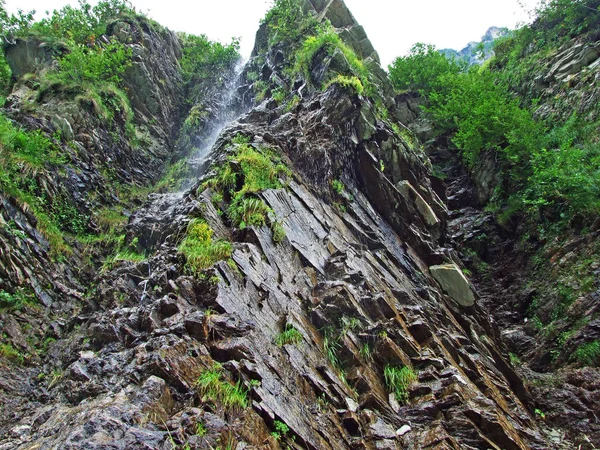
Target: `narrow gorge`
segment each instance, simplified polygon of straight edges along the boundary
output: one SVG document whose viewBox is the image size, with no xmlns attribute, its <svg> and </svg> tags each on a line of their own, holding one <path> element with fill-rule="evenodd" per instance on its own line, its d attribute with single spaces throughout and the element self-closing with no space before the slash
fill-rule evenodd
<svg viewBox="0 0 600 450">
<path fill-rule="evenodd" d="M 16 37 L 4 46 L 13 81 L 3 109 L 7 121 L 30 134 L 24 145 L 2 143 L 0 197 L 0 449 L 190 450 L 195 449 L 593 449 L 600 444 L 600 378 L 597 367 L 568 369 L 569 383 L 558 385 L 545 347 L 538 347 L 525 319 L 534 295 L 524 278 L 534 239 L 517 249 L 513 235 L 520 231 L 483 209 L 496 183 L 493 163 L 466 168 L 443 135 L 434 136 L 419 107 L 423 100 L 416 92 L 397 93 L 365 32 L 342 0 L 276 1 L 259 28 L 252 55 L 242 68 L 235 47 L 175 33 L 128 8 L 109 11 L 104 32 L 84 45 L 131 58 L 113 84 L 93 84 L 82 79 L 58 79 L 53 71 L 65 67 L 76 51 L 38 33 Z M 597 284 L 579 304 L 592 318 L 585 327 L 588 342 L 597 336 Z M 588 236 L 557 252 L 554 262 L 578 246 L 594 251 L 597 227 Z M 551 416 L 545 404 L 558 411 L 565 402 L 564 417 Z M 517 354 L 530 365 L 515 364 Z"/>
</svg>

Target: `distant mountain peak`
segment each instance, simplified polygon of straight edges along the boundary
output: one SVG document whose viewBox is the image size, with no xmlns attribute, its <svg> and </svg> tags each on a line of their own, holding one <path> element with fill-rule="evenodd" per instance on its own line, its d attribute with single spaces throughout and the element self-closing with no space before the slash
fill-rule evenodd
<svg viewBox="0 0 600 450">
<path fill-rule="evenodd" d="M 508 29 L 504 27 L 491 26 L 484 34 L 479 42 L 475 41 L 471 41 L 463 49 L 459 51 L 452 49 L 441 49 L 439 52 L 450 58 L 455 58 L 466 61 L 470 65 L 481 64 L 493 56 L 493 51 L 492 49 L 494 41 L 505 36 L 509 33 Z M 481 52 L 480 44 L 483 44 L 483 56 Z"/>
</svg>

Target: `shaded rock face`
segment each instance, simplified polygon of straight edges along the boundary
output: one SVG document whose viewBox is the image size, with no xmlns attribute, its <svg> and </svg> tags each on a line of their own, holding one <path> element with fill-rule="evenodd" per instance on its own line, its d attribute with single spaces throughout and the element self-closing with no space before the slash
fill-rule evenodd
<svg viewBox="0 0 600 450">
<path fill-rule="evenodd" d="M 545 449 L 551 447 L 533 421 L 531 397 L 503 355 L 497 329 L 474 301 L 460 307 L 437 285 L 429 266 L 452 264 L 458 271 L 462 264 L 446 244 L 446 208 L 431 185 L 426 157 L 376 116 L 372 101 L 335 84 L 323 92 L 309 91 L 290 113 L 269 98 L 225 129 L 208 157 L 214 169 L 229 157 L 231 139 L 242 134 L 256 148 L 271 148 L 293 172 L 283 187 L 255 194 L 269 206 L 286 237 L 278 244 L 268 226 L 237 229 L 217 210 L 218 196 L 200 180 L 186 193 L 154 196 L 131 217 L 127 231 L 151 255 L 141 263 L 123 263 L 97 277 L 97 287 L 80 309 L 72 312 L 67 336 L 52 345 L 41 369 L 23 375 L 29 382 L 10 387 L 6 405 L 16 405 L 1 424 L 0 449 L 62 448 L 69 449 L 156 449 L 225 447 L 229 448 L 390 449 L 452 448 Z M 214 238 L 232 240 L 233 256 L 200 273 L 190 273 L 177 249 L 191 219 L 201 217 L 214 229 Z M 245 405 L 230 406 L 211 396 L 198 379 L 212 369 L 228 384 L 247 391 Z M 343 26 L 350 19 L 341 0 L 327 3 L 310 2 L 317 11 L 326 11 Z M 415 381 L 394 387 L 386 371 L 408 367 Z M 262 55 L 271 77 L 283 68 L 280 56 L 268 52 Z M 280 341 L 281 334 L 292 326 L 300 336 L 292 342 Z M 333 179 L 342 181 L 346 189 L 338 194 L 330 188 Z M 35 403 L 23 408 L 24 397 L 36 391 Z M 0 377 L 3 388 L 10 383 Z"/>
</svg>

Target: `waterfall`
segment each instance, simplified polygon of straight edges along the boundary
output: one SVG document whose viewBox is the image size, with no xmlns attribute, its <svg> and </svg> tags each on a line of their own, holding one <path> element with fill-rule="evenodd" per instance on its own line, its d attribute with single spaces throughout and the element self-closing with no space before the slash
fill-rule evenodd
<svg viewBox="0 0 600 450">
<path fill-rule="evenodd" d="M 232 76 L 226 80 L 219 103 L 219 112 L 212 118 L 209 127 L 209 131 L 200 146 L 195 148 L 187 159 L 188 170 L 185 177 L 181 182 L 180 193 L 190 188 L 197 179 L 204 174 L 208 166 L 208 158 L 223 129 L 239 118 L 246 110 L 240 110 L 240 104 L 237 94 L 240 84 L 241 76 L 245 67 L 246 61 L 240 59 L 236 65 L 232 72 Z"/>
</svg>

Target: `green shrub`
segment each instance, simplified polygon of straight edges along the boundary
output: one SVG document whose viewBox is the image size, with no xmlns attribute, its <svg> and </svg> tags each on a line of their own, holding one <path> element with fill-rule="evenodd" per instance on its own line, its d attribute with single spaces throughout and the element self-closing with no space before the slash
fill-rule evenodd
<svg viewBox="0 0 600 450">
<path fill-rule="evenodd" d="M 267 222 L 269 215 L 273 213 L 272 209 L 267 206 L 261 199 L 252 197 L 237 197 L 231 203 L 227 211 L 229 217 L 234 225 L 244 230 L 247 226 L 264 226 Z"/>
<path fill-rule="evenodd" d="M 57 76 L 61 79 L 68 82 L 70 81 L 82 84 L 108 82 L 116 85 L 122 82 L 122 76 L 131 64 L 131 60 L 132 50 L 113 38 L 108 45 L 90 47 L 80 44 L 74 45 L 69 53 L 58 59 L 58 69 Z"/>
<path fill-rule="evenodd" d="M 11 361 L 15 362 L 19 364 L 23 364 L 24 360 L 24 355 L 10 344 L 0 343 L 0 358 L 4 358 Z"/>
<path fill-rule="evenodd" d="M 0 113 L 0 190 L 6 195 L 13 197 L 20 206 L 32 212 L 37 220 L 37 228 L 48 240 L 55 255 L 69 252 L 58 226 L 47 209 L 47 205 L 49 194 L 38 185 L 37 175 L 65 162 L 65 158 L 57 145 L 39 130 L 28 131 L 16 125 L 5 116 Z"/>
<path fill-rule="evenodd" d="M 386 385 L 389 391 L 394 393 L 397 400 L 402 403 L 408 403 L 409 398 L 408 389 L 412 383 L 414 383 L 418 379 L 417 375 L 412 368 L 405 366 L 401 368 L 387 365 L 384 370 L 384 376 Z"/>
<path fill-rule="evenodd" d="M 287 324 L 284 331 L 278 334 L 276 340 L 276 344 L 280 347 L 289 344 L 299 344 L 303 338 L 301 333 L 291 324 Z"/>
<path fill-rule="evenodd" d="M 186 236 L 179 247 L 179 252 L 185 256 L 186 260 L 186 269 L 191 273 L 197 273 L 213 265 L 220 260 L 226 260 L 231 256 L 232 250 L 232 244 L 224 240 L 212 241 L 213 231 L 207 223 L 201 219 L 194 219 L 189 224 L 187 229 Z"/>
<path fill-rule="evenodd" d="M 273 5 L 261 21 L 261 24 L 266 24 L 269 34 L 269 40 L 270 44 L 282 42 L 292 45 L 305 35 L 317 33 L 321 26 L 314 17 L 305 15 L 302 10 L 300 3 L 296 0 L 275 0 Z"/>
<path fill-rule="evenodd" d="M 22 289 L 17 290 L 15 293 L 10 293 L 0 288 L 0 309 L 13 309 L 17 310 L 22 308 L 26 304 L 34 304 L 36 299 L 32 293 Z"/>
<path fill-rule="evenodd" d="M 390 80 L 397 91 L 411 90 L 426 95 L 443 85 L 438 79 L 445 75 L 456 75 L 466 68 L 458 62 L 450 59 L 438 52 L 434 46 L 421 43 L 417 43 L 412 47 L 408 56 L 395 59 L 392 64 L 388 66 Z"/>
<path fill-rule="evenodd" d="M 234 67 L 240 57 L 239 52 L 239 41 L 235 39 L 229 44 L 225 45 L 218 42 L 212 42 L 204 35 L 197 36 L 181 33 L 179 34 L 183 47 L 183 55 L 180 61 L 182 74 L 185 82 L 189 85 L 205 80 L 209 80 L 213 82 L 216 80 L 222 80 L 222 74 Z"/>
<path fill-rule="evenodd" d="M 333 84 L 337 84 L 346 88 L 351 87 L 357 94 L 361 95 L 364 91 L 364 87 L 360 79 L 354 76 L 350 77 L 338 74 L 333 78 L 326 82 L 324 89 L 326 89 Z"/>
<path fill-rule="evenodd" d="M 338 180 L 333 180 L 331 183 L 331 185 L 334 191 L 339 195 L 340 195 L 344 192 L 345 188 L 344 184 L 340 181 Z"/>
<path fill-rule="evenodd" d="M 42 20 L 31 26 L 31 32 L 46 37 L 50 36 L 77 44 L 95 44 L 97 38 L 106 33 L 106 29 L 109 23 L 117 18 L 138 16 L 136 12 L 129 1 L 117 0 L 100 1 L 93 7 L 84 0 L 79 0 L 79 8 L 68 5 L 59 10 L 54 10 L 51 16 Z"/>
</svg>

